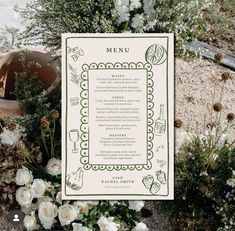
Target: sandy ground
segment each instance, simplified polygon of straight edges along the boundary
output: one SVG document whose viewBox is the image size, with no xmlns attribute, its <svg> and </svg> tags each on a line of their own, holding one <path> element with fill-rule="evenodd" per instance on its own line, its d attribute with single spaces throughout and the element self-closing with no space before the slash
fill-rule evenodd
<svg viewBox="0 0 235 231">
<path fill-rule="evenodd" d="M 222 72 L 229 71 L 231 76 L 232 80 L 228 80 L 224 88 L 224 91 L 222 99 L 224 108 L 221 114 L 221 120 L 223 127 L 226 125 L 226 117 L 227 113 L 231 112 L 235 113 L 235 72 L 231 71 L 215 64 L 215 63 L 205 60 L 199 60 L 187 62 L 180 60 L 176 60 L 175 91 L 175 117 L 182 120 L 184 124 L 184 128 L 192 132 L 201 133 L 204 131 L 205 124 L 211 122 L 211 112 L 214 90 L 215 92 L 214 102 L 218 102 L 220 98 L 222 82 L 220 81 Z M 146 207 L 153 211 L 153 217 L 145 219 L 145 221 L 150 229 L 150 231 L 171 231 L 169 220 L 169 216 L 160 212 L 158 208 L 158 202 L 150 201 L 146 203 Z M 233 124 L 227 136 L 231 139 L 235 139 L 235 124 Z M 0 218 L 0 224 L 3 230 L 9 230 L 9 225 Z M 213 120 L 216 115 L 215 111 L 212 116 Z"/>
<path fill-rule="evenodd" d="M 211 111 L 214 92 L 215 88 L 215 92 L 214 103 L 220 100 L 222 82 L 220 81 L 222 73 L 226 71 L 230 72 L 232 80 L 228 80 L 225 86 L 222 100 L 224 108 L 221 114 L 221 121 L 222 127 L 225 127 L 227 123 L 226 118 L 227 113 L 231 112 L 235 113 L 235 73 L 214 63 L 207 60 L 199 60 L 187 62 L 182 60 L 176 60 L 175 71 L 175 118 L 182 120 L 184 124 L 183 127 L 188 130 L 195 133 L 203 133 L 205 125 L 211 121 Z M 151 231 L 171 231 L 172 229 L 169 220 L 169 215 L 159 211 L 159 201 L 150 201 L 146 202 L 146 208 L 148 208 L 153 212 L 153 216 L 144 220 L 147 224 L 150 230 Z M 234 123 L 228 133 L 228 139 L 235 139 L 235 125 Z M 217 114 L 213 112 L 212 117 L 214 120 Z"/>
</svg>

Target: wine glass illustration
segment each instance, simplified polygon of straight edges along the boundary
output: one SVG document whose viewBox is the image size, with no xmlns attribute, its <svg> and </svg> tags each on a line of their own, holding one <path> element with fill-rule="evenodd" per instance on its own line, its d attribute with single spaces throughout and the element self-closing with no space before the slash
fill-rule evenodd
<svg viewBox="0 0 235 231">
<path fill-rule="evenodd" d="M 74 153 L 78 153 L 78 150 L 76 146 L 76 143 L 79 139 L 79 131 L 77 129 L 73 129 L 69 131 L 69 137 L 71 141 L 72 143 L 73 141 L 74 146 L 72 152 Z"/>
</svg>

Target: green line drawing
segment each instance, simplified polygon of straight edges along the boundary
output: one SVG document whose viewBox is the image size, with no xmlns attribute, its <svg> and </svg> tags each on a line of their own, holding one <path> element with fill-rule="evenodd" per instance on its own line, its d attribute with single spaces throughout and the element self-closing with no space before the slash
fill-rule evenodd
<svg viewBox="0 0 235 231">
<path fill-rule="evenodd" d="M 87 170 L 91 169 L 95 171 L 102 170 L 106 170 L 110 171 L 117 170 L 115 171 L 126 170 L 142 170 L 143 168 L 148 170 L 152 168 L 151 160 L 153 157 L 153 150 L 152 152 L 153 144 L 152 142 L 154 137 L 153 127 L 154 122 L 153 117 L 154 113 L 153 110 L 154 106 L 153 99 L 153 87 L 154 83 L 152 79 L 153 78 L 152 65 L 148 63 L 144 64 L 140 62 L 136 63 L 133 62 L 129 63 L 121 63 L 99 63 L 83 64 L 82 67 L 83 71 L 81 74 L 82 82 L 81 80 L 80 86 L 82 89 L 80 96 L 81 96 L 81 106 L 82 108 L 80 112 L 82 117 L 81 118 L 81 124 L 80 128 L 81 132 L 81 139 L 80 150 L 81 157 L 80 161 L 83 165 L 84 169 Z M 133 70 L 146 69 L 147 77 L 147 113 L 147 149 L 147 157 L 146 164 L 130 164 L 126 165 L 120 164 L 93 164 L 89 163 L 89 126 L 88 122 L 89 118 L 88 101 L 89 96 L 88 71 L 93 69 L 120 69 L 124 70 L 127 69 Z"/>
<path fill-rule="evenodd" d="M 80 166 L 77 170 L 77 171 L 71 173 L 66 176 L 66 185 L 70 188 L 77 191 L 78 190 L 80 190 L 83 186 L 83 171 L 81 167 Z"/>
<path fill-rule="evenodd" d="M 160 170 L 156 172 L 156 176 L 158 181 L 162 184 L 166 184 L 167 183 L 166 174 L 166 173 L 161 170 Z"/>
<path fill-rule="evenodd" d="M 145 58 L 147 62 L 153 65 L 159 65 L 165 62 L 165 61 L 167 57 L 167 53 L 164 47 L 160 45 L 156 44 L 154 44 L 150 46 L 147 50 L 145 54 Z"/>
<path fill-rule="evenodd" d="M 74 48 L 67 47 L 67 53 L 70 54 L 71 54 L 71 56 L 74 62 L 76 62 L 80 56 L 84 56 L 84 51 L 78 47 L 74 47 Z"/>
</svg>

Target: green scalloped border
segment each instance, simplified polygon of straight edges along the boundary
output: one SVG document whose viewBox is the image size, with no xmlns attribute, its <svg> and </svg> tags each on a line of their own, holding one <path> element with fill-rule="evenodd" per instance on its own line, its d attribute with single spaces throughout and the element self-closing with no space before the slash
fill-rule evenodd
<svg viewBox="0 0 235 231">
<path fill-rule="evenodd" d="M 149 63 L 144 64 L 140 62 L 136 63 L 131 62 L 130 64 L 126 62 L 122 63 L 118 62 L 114 64 L 110 63 L 101 63 L 97 64 L 95 63 L 87 64 L 83 64 L 82 67 L 83 72 L 81 74 L 82 81 L 80 82 L 80 86 L 82 90 L 80 94 L 81 98 L 81 102 L 80 103 L 82 108 L 80 112 L 82 116 L 81 119 L 81 124 L 80 128 L 81 132 L 80 139 L 81 137 L 81 145 L 80 143 L 81 151 L 80 150 L 81 157 L 80 162 L 82 163 L 85 170 L 91 169 L 95 171 L 102 170 L 106 170 L 110 171 L 117 170 L 117 171 L 124 170 L 135 170 L 141 171 L 144 167 L 144 169 L 148 170 L 152 168 L 152 164 L 150 160 L 153 158 L 153 152 L 152 150 L 153 146 L 152 142 L 154 138 L 153 126 L 154 122 L 153 117 L 154 113 L 152 109 L 154 108 L 153 97 L 154 99 L 153 93 L 154 89 L 153 88 L 154 83 L 152 79 L 153 78 L 152 65 Z M 89 164 L 89 128 L 88 119 L 89 115 L 88 102 L 89 91 L 88 86 L 88 71 L 92 69 L 143 69 L 147 70 L 147 128 L 147 164 L 120 165 L 104 164 Z"/>
</svg>

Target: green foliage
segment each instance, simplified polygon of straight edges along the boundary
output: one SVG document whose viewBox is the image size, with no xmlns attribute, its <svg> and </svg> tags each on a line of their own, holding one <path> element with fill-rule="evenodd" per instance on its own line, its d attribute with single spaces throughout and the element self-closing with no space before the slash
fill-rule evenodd
<svg viewBox="0 0 235 231">
<path fill-rule="evenodd" d="M 29 24 L 26 31 L 21 35 L 28 40 L 27 43 L 40 44 L 53 50 L 59 50 L 61 46 L 61 34 L 66 32 L 87 33 L 92 33 L 117 32 L 114 26 L 115 19 L 112 19 L 111 12 L 113 5 L 112 1 L 99 0 L 101 1 L 93 0 L 50 0 L 52 1 L 44 0 L 37 0 L 28 4 L 27 4 L 25 9 L 17 9 L 21 15 Z"/>
<path fill-rule="evenodd" d="M 168 0 L 162 1 L 158 0 L 152 1 L 140 1 L 140 7 L 136 9 L 131 9 L 129 1 L 81 0 L 54 0 L 50 1 L 44 0 L 37 0 L 25 6 L 25 9 L 16 9 L 28 24 L 26 31 L 22 33 L 22 38 L 26 39 L 28 44 L 39 44 L 49 48 L 53 51 L 60 51 L 61 47 L 61 33 L 73 33 L 121 33 L 126 31 L 135 33 L 138 32 L 158 32 L 170 32 L 175 33 L 176 41 L 176 49 L 178 56 L 186 50 L 182 47 L 186 42 L 194 40 L 200 33 L 205 32 L 205 22 L 201 16 L 202 10 L 207 7 L 209 0 L 196 1 L 190 0 Z"/>
<path fill-rule="evenodd" d="M 233 220 L 234 224 L 231 225 L 231 229 L 222 228 L 221 230 L 233 230 L 235 222 L 234 217 L 235 209 L 235 205 L 234 201 L 228 199 L 228 194 L 231 195 L 235 190 L 227 184 L 227 180 L 231 177 L 235 168 L 235 148 L 228 144 L 222 147 L 215 148 L 211 149 L 210 145 L 205 141 L 195 137 L 192 141 L 186 144 L 179 152 L 176 157 L 175 176 L 176 180 L 175 185 L 175 200 L 170 205 L 170 207 L 173 211 L 172 216 L 174 219 L 175 226 L 182 230 L 220 230 L 219 227 L 225 227 L 222 223 L 229 223 L 223 222 L 225 216 L 228 221 Z"/>
<path fill-rule="evenodd" d="M 7 52 L 11 50 L 19 47 L 20 45 L 20 34 L 19 29 L 15 28 L 16 27 L 11 27 L 5 26 L 4 28 L 0 28 L 0 51 L 3 52 Z"/>
</svg>

